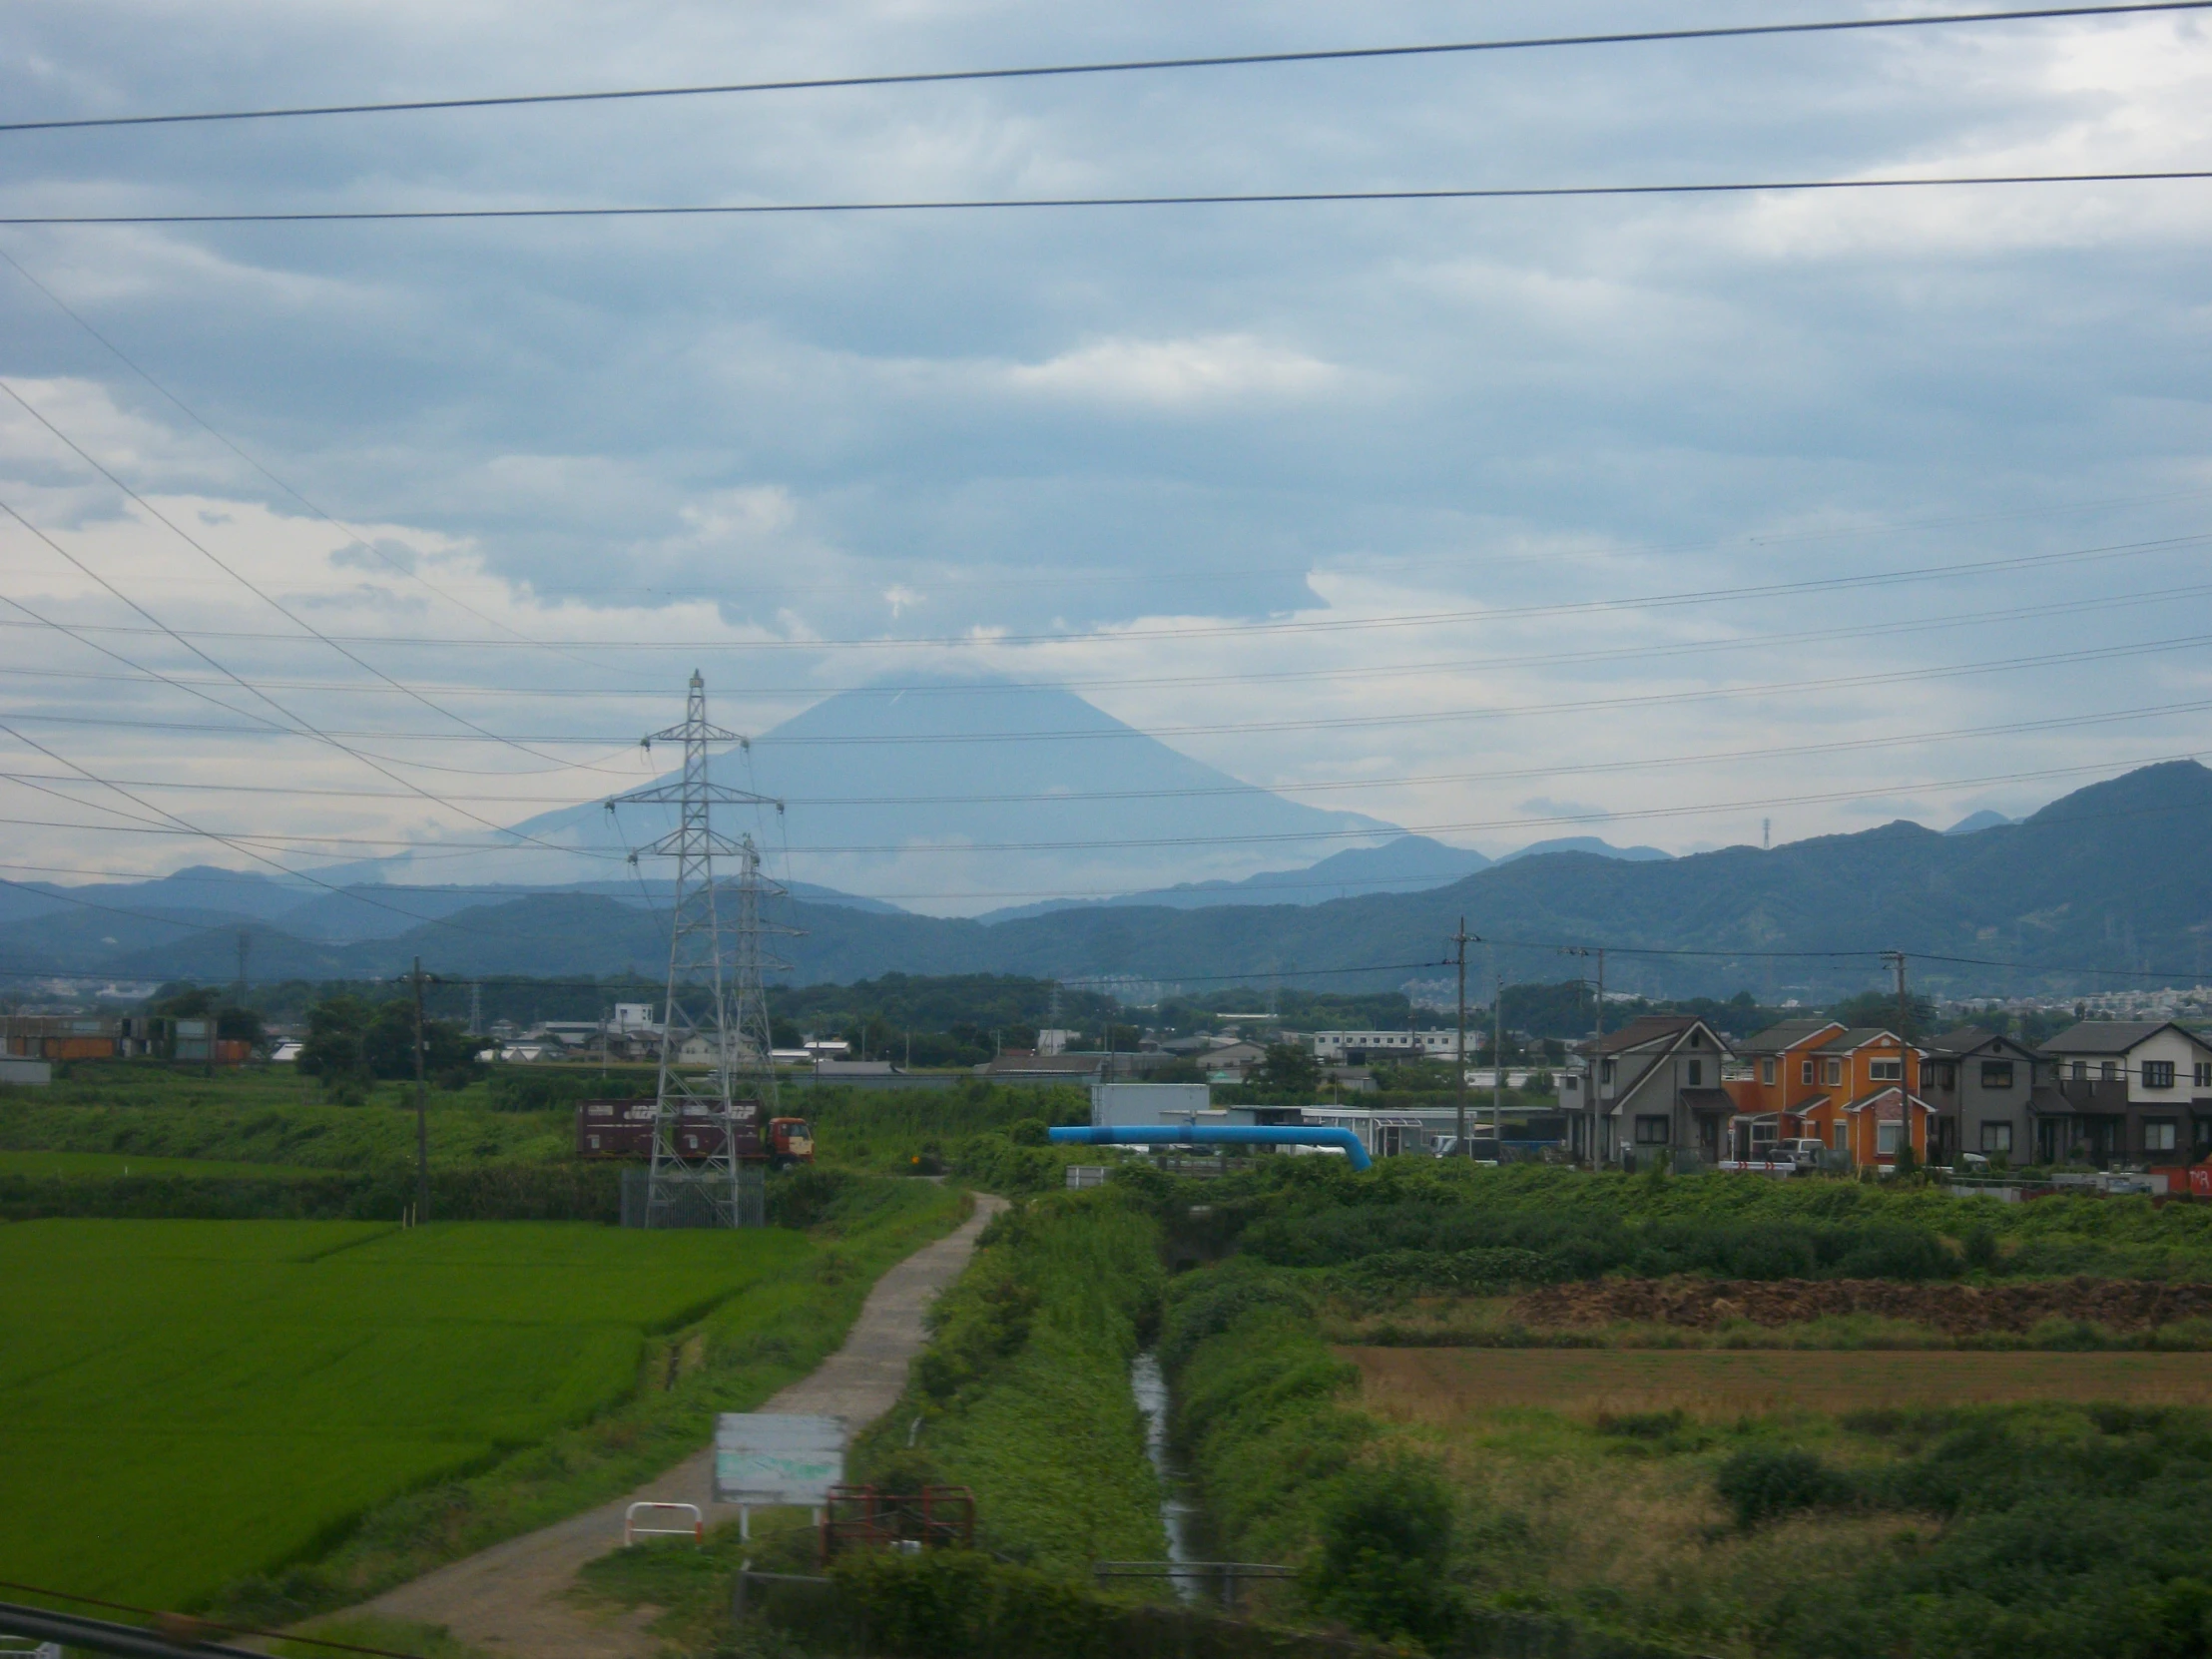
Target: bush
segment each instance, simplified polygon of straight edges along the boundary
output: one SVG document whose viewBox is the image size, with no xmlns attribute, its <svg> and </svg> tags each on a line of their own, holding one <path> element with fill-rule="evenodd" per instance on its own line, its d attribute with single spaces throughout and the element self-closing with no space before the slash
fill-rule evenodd
<svg viewBox="0 0 2212 1659">
<path fill-rule="evenodd" d="M 1320 1554 L 1301 1576 L 1302 1589 L 1317 1612 L 1340 1618 L 1360 1631 L 1386 1638 L 1436 1643 L 1450 1631 L 1456 1606 L 1445 1578 L 1453 1527 L 1451 1496 L 1432 1466 L 1407 1457 L 1358 1464 L 1338 1478 L 1323 1504 Z"/>
<path fill-rule="evenodd" d="M 1715 1475 L 1715 1491 L 1730 1508 L 1739 1527 L 1747 1530 L 1795 1512 L 1847 1504 L 1856 1496 L 1850 1478 L 1808 1451 L 1767 1447 L 1750 1447 L 1733 1454 Z"/>
</svg>

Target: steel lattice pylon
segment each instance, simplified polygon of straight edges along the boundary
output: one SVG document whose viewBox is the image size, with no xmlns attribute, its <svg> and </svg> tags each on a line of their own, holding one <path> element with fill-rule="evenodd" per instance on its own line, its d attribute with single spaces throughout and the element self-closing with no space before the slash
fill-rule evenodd
<svg viewBox="0 0 2212 1659">
<path fill-rule="evenodd" d="M 647 1227 L 698 1224 L 732 1227 L 763 1224 L 758 1205 L 745 1202 L 744 1172 L 764 1166 L 763 1132 L 777 1102 L 764 974 L 775 962 L 762 947 L 770 928 L 761 917 L 762 895 L 782 892 L 762 877 L 760 852 L 749 834 L 734 840 L 712 829 L 711 807 L 719 805 L 784 807 L 781 801 L 713 783 L 709 775 L 709 745 L 748 741 L 708 723 L 703 677 L 696 669 L 690 680 L 686 722 L 646 738 L 645 745 L 682 740 L 685 755 L 681 781 L 634 792 L 607 804 L 675 804 L 681 813 L 676 830 L 629 855 L 654 854 L 677 859 L 646 1221 Z M 718 855 L 739 861 L 735 918 L 727 929 L 720 917 L 713 859 Z"/>
</svg>

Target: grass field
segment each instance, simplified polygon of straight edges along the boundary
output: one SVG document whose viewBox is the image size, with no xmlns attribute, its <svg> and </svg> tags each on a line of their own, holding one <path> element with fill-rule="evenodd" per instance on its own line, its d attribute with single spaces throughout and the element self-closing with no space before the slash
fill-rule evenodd
<svg viewBox="0 0 2212 1659">
<path fill-rule="evenodd" d="M 825 1255 L 821 1243 L 793 1232 L 655 1234 L 549 1223 L 430 1227 L 409 1231 L 363 1223 L 47 1222 L 0 1227 L 0 1554 L 10 1578 L 148 1605 L 190 1605 L 243 1574 L 271 1570 L 334 1540 L 355 1516 L 424 1482 L 477 1468 L 604 1409 L 637 1387 L 651 1338 L 689 1325 L 752 1288 L 777 1305 L 787 1284 Z"/>
<path fill-rule="evenodd" d="M 1363 1406 L 1380 1416 L 1402 1423 L 1449 1424 L 1474 1412 L 1532 1406 L 1577 1416 L 1676 1411 L 1706 1421 L 1790 1411 L 1845 1412 L 1876 1406 L 1920 1407 L 2062 1401 L 2195 1406 L 2212 1404 L 2212 1354 L 1570 1350 L 1564 1351 L 1348 1348 L 1337 1351 L 1360 1368 Z"/>
</svg>

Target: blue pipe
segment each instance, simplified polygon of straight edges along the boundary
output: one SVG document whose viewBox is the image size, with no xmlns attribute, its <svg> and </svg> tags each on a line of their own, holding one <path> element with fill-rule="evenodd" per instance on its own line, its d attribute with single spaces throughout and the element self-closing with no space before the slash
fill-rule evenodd
<svg viewBox="0 0 2212 1659">
<path fill-rule="evenodd" d="M 1343 1128 L 1272 1126 L 1208 1126 L 1170 1125 L 1054 1128 L 1048 1130 L 1051 1141 L 1064 1144 L 1120 1145 L 1324 1145 L 1344 1151 L 1355 1171 L 1366 1171 L 1373 1165 L 1369 1153 L 1353 1131 Z"/>
</svg>

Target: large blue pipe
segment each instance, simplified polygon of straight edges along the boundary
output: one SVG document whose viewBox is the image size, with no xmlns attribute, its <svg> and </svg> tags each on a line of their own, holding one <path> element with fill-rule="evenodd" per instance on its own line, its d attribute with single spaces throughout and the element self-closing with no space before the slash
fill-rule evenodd
<svg viewBox="0 0 2212 1659">
<path fill-rule="evenodd" d="M 1373 1165 L 1368 1151 L 1353 1131 L 1343 1128 L 1277 1126 L 1166 1125 L 1050 1128 L 1050 1139 L 1055 1143 L 1105 1145 L 1312 1145 L 1342 1149 L 1355 1170 L 1366 1171 Z"/>
</svg>

